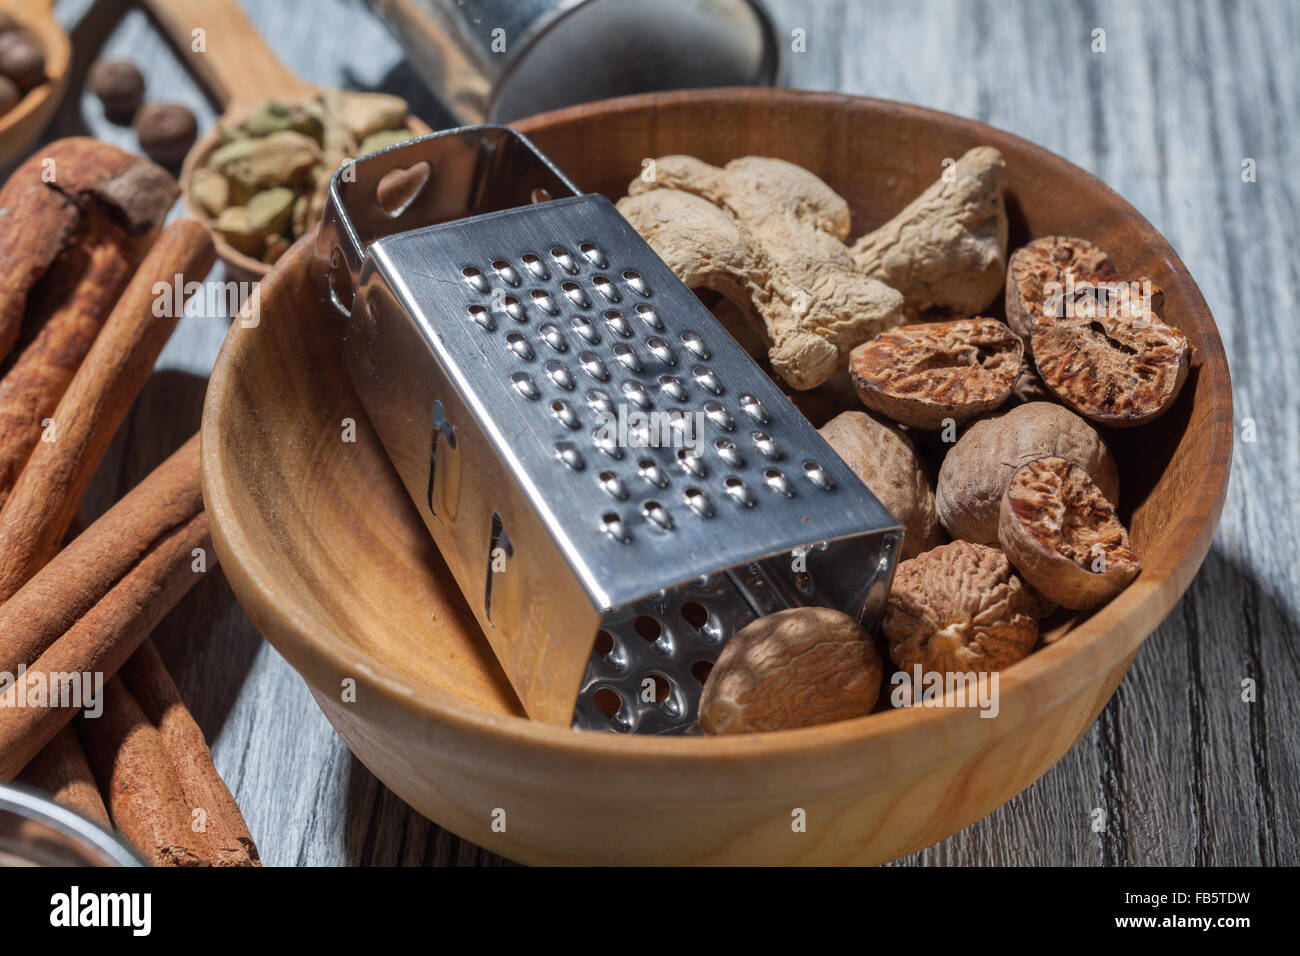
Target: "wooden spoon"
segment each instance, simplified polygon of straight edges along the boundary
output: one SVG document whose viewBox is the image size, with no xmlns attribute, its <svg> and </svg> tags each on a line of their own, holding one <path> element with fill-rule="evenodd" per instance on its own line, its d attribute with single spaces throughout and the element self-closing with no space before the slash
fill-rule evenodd
<svg viewBox="0 0 1300 956">
<path fill-rule="evenodd" d="M 197 73 L 224 107 L 220 122 L 228 126 L 240 124 L 270 98 L 289 102 L 315 98 L 322 91 L 288 69 L 268 46 L 234 0 L 147 0 L 147 5 Z M 207 224 L 211 219 L 193 198 L 189 185 L 195 170 L 204 166 L 212 152 L 221 144 L 220 131 L 215 129 L 199 137 L 186 156 L 180 174 L 180 186 L 189 212 Z M 216 250 L 233 278 L 261 279 L 272 267 L 235 249 L 218 234 L 213 232 Z M 429 133 L 429 126 L 408 115 L 407 127 L 416 134 Z"/>
<path fill-rule="evenodd" d="M 67 85 L 71 48 L 67 33 L 53 16 L 54 0 L 2 0 L 0 9 L 9 14 L 33 35 L 44 55 L 47 77 L 46 82 L 28 92 L 16 107 L 0 118 L 0 167 L 5 167 L 22 156 L 42 132 L 57 109 Z"/>
</svg>

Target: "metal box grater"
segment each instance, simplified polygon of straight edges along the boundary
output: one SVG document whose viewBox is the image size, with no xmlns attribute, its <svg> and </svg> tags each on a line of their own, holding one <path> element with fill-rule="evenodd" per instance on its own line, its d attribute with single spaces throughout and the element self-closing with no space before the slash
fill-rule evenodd
<svg viewBox="0 0 1300 956">
<path fill-rule="evenodd" d="M 504 126 L 477 126 L 437 133 L 363 158 L 335 173 L 317 246 L 317 267 L 332 306 L 345 317 L 344 364 L 371 421 L 530 717 L 580 728 L 666 734 L 692 730 L 706 671 L 731 635 L 759 615 L 803 603 L 839 607 L 873 628 L 883 609 L 902 532 L 900 527 L 773 383 L 603 196 L 581 194 L 525 137 Z M 381 208 L 379 183 L 401 169 L 424 185 L 397 209 Z"/>
</svg>

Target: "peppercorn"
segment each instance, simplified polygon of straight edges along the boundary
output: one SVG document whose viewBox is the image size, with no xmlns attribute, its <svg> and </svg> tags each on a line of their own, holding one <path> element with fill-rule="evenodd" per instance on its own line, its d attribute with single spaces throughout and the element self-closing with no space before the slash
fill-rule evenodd
<svg viewBox="0 0 1300 956">
<path fill-rule="evenodd" d="M 103 105 L 107 118 L 116 123 L 129 124 L 143 101 L 145 86 L 143 76 L 133 63 L 123 60 L 100 60 L 93 65 L 88 76 L 90 88 Z"/>
<path fill-rule="evenodd" d="M 180 164 L 196 137 L 197 125 L 194 115 L 187 107 L 172 103 L 150 103 L 140 107 L 135 116 L 134 127 L 141 148 L 151 158 L 161 165 L 174 168 Z"/>
</svg>

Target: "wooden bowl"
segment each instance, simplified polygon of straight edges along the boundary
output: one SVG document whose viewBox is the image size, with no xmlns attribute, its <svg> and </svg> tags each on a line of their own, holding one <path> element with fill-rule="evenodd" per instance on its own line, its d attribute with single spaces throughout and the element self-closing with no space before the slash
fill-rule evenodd
<svg viewBox="0 0 1300 956">
<path fill-rule="evenodd" d="M 47 78 L 46 82 L 29 91 L 11 111 L 0 118 L 0 169 L 22 158 L 51 120 L 61 101 L 67 85 L 71 48 L 68 35 L 53 15 L 53 0 L 0 0 L 0 10 L 11 15 L 32 34 L 44 54 Z"/>
<path fill-rule="evenodd" d="M 296 246 L 262 283 L 260 325 L 232 328 L 212 375 L 203 422 L 204 493 L 221 562 L 239 600 L 260 630 L 305 678 L 324 712 L 362 762 L 407 802 L 445 828 L 499 853 L 528 863 L 879 863 L 930 845 L 992 811 L 1043 774 L 1077 741 L 1111 696 L 1137 649 L 1182 595 L 1208 550 L 1225 495 L 1232 443 L 1232 408 L 1224 352 L 1204 300 L 1171 247 L 1137 212 L 1098 180 L 1044 149 L 976 122 L 902 105 L 846 96 L 770 90 L 720 90 L 638 96 L 562 110 L 518 124 L 583 188 L 619 197 L 646 157 L 685 152 L 716 163 L 747 154 L 777 155 L 816 171 L 852 203 L 856 230 L 871 229 L 938 177 L 942 161 L 980 143 L 995 146 L 1006 156 L 1014 243 L 1054 232 L 1088 237 L 1108 250 L 1125 274 L 1148 275 L 1166 291 L 1167 313 L 1195 345 L 1194 371 L 1175 408 L 1156 424 L 1113 436 L 1122 463 L 1124 510 L 1145 570 L 1130 588 L 1063 638 L 1002 672 L 999 717 L 982 720 L 975 709 L 898 710 L 810 729 L 726 738 L 664 738 L 576 732 L 527 720 L 375 438 L 340 366 L 337 334 L 309 274 L 310 236 Z M 356 443 L 339 440 L 347 417 L 357 421 Z M 806 833 L 791 826 L 798 808 L 806 815 Z M 343 700 L 347 679 L 356 681 L 355 701 Z"/>
</svg>

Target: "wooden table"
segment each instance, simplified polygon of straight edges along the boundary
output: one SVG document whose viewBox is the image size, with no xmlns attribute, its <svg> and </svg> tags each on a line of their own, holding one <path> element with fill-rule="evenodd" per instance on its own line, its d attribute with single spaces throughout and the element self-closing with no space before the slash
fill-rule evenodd
<svg viewBox="0 0 1300 956">
<path fill-rule="evenodd" d="M 1144 646 L 1111 703 L 1076 747 L 1040 781 L 991 816 L 901 864 L 1300 864 L 1300 548 L 1300 348 L 1296 348 L 1297 251 L 1300 247 L 1300 144 L 1294 131 L 1300 115 L 1300 5 L 1286 1 L 1097 0 L 1081 4 L 1024 0 L 890 2 L 767 0 L 783 37 L 805 30 L 806 51 L 788 55 L 788 84 L 902 100 L 977 118 L 1037 142 L 1104 178 L 1169 238 L 1196 277 L 1221 329 L 1234 378 L 1238 428 L 1232 481 L 1221 527 L 1204 567 L 1181 604 Z M 415 814 L 356 761 L 324 719 L 297 674 L 258 636 L 218 572 L 209 576 L 165 621 L 156 635 L 269 864 L 497 864 L 505 862 Z M 253 21 L 289 66 L 314 83 L 382 89 L 405 96 L 433 127 L 448 119 L 416 79 L 389 35 L 358 0 L 243 0 Z M 96 478 L 88 505 L 97 513 L 135 483 L 197 427 L 207 375 L 226 330 L 223 319 L 185 318 Z M 131 58 L 146 72 L 151 96 L 183 102 L 196 111 L 203 129 L 214 120 L 211 106 L 144 12 L 119 0 L 60 0 L 56 12 L 72 32 L 80 75 L 97 54 Z M 50 138 L 86 132 L 134 149 L 132 133 L 109 124 L 76 75 Z"/>
</svg>

